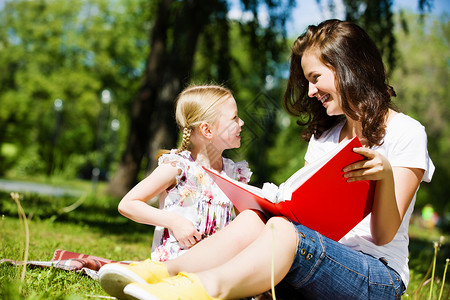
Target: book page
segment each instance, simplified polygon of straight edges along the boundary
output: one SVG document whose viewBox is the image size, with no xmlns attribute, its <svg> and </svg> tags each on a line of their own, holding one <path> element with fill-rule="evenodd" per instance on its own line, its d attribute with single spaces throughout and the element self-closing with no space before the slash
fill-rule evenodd
<svg viewBox="0 0 450 300">
<path fill-rule="evenodd" d="M 278 191 L 278 186 L 272 183 L 267 182 L 263 184 L 263 188 L 261 188 L 248 184 L 243 183 L 233 179 L 229 177 L 225 174 L 218 174 L 222 177 L 234 184 L 258 196 L 262 198 L 264 198 L 274 203 L 275 203 L 277 197 Z"/>
<path fill-rule="evenodd" d="M 239 181 L 235 180 L 231 178 L 225 174 L 218 174 L 220 176 L 235 184 L 236 185 L 257 195 L 264 198 L 264 195 L 262 189 L 252 185 L 243 183 Z M 211 172 L 213 172 L 217 174 L 218 173 L 213 171 Z"/>
<path fill-rule="evenodd" d="M 286 181 L 284 184 L 280 185 L 280 189 L 279 194 L 277 198 L 277 202 L 288 200 L 291 200 L 292 193 L 306 181 L 318 170 L 347 145 L 352 141 L 348 140 L 340 143 L 335 149 L 336 150 L 331 151 L 326 155 L 319 159 L 311 163 L 306 164 L 305 166 L 300 169 L 290 177 Z"/>
</svg>

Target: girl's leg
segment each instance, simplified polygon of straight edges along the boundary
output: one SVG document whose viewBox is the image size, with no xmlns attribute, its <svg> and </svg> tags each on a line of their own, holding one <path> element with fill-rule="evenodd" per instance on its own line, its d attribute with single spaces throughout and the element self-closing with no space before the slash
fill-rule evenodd
<svg viewBox="0 0 450 300">
<path fill-rule="evenodd" d="M 264 228 L 265 224 L 264 218 L 257 212 L 250 210 L 246 210 L 241 213 L 228 225 L 224 229 L 205 239 L 200 242 L 180 256 L 175 259 L 164 262 L 170 275 L 175 275 L 181 272 L 188 272 L 192 273 L 210 269 L 220 265 L 228 261 L 254 241 L 260 234 Z"/>
<path fill-rule="evenodd" d="M 275 217 L 268 221 L 263 231 L 256 240 L 238 254 L 225 263 L 212 269 L 197 274 L 209 295 L 213 297 L 226 298 L 239 298 L 257 295 L 270 289 L 272 276 L 271 267 L 274 271 L 273 274 L 274 286 L 281 281 L 290 269 L 296 253 L 297 247 L 297 231 L 292 223 L 285 218 Z"/>
</svg>

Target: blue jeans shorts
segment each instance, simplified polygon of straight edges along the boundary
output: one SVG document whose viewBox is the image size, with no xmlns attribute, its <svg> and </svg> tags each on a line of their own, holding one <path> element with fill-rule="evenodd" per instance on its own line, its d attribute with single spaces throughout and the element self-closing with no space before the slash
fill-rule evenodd
<svg viewBox="0 0 450 300">
<path fill-rule="evenodd" d="M 300 224 L 293 223 L 297 230 L 298 235 L 297 252 L 290 270 L 284 280 L 295 290 L 295 294 L 306 299 L 346 299 L 400 299 L 406 289 L 398 273 L 388 266 L 388 262 L 384 258 L 379 259 L 349 248 L 322 235 Z"/>
</svg>

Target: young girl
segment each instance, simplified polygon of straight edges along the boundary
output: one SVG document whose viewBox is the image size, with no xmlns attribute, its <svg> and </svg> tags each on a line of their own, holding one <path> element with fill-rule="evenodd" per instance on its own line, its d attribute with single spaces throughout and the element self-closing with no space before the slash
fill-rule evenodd
<svg viewBox="0 0 450 300">
<path fill-rule="evenodd" d="M 180 93 L 176 103 L 176 121 L 184 133 L 180 148 L 172 150 L 159 158 L 157 168 L 147 177 L 126 194 L 119 204 L 119 213 L 137 222 L 156 226 L 153 241 L 151 259 L 158 261 L 164 261 L 177 257 L 197 242 L 223 228 L 231 221 L 233 206 L 231 202 L 205 172 L 202 167 L 213 169 L 234 179 L 247 183 L 251 174 L 246 161 L 235 162 L 221 156 L 225 149 L 240 147 L 240 132 L 244 122 L 238 117 L 236 103 L 230 91 L 224 87 L 212 85 L 201 86 L 190 86 Z M 159 194 L 159 209 L 149 206 L 147 202 Z"/>
<path fill-rule="evenodd" d="M 400 299 L 408 284 L 408 226 L 420 182 L 431 180 L 435 168 L 427 153 L 427 137 L 423 126 L 411 118 L 395 110 L 390 101 L 394 91 L 387 83 L 381 57 L 374 43 L 360 27 L 352 23 L 336 20 L 328 20 L 316 26 L 309 26 L 306 32 L 295 41 L 292 51 L 290 74 L 284 100 L 286 110 L 306 121 L 305 138 L 310 140 L 305 158 L 306 163 L 314 161 L 343 141 L 359 136 L 364 146 L 353 150 L 367 158 L 343 168 L 348 181 L 376 180 L 375 193 L 372 212 L 343 238 L 338 243 L 311 229 L 282 217 L 272 217 L 267 222 L 251 210 L 244 211 L 225 229 L 198 244 L 182 256 L 157 267 L 144 263 L 127 270 L 141 279 L 124 286 L 123 292 L 131 299 L 183 299 L 240 298 L 264 292 L 282 280 L 293 288 L 290 297 L 312 299 Z M 212 255 L 215 249 L 223 249 L 220 256 Z M 327 182 L 323 182 L 323 188 L 327 188 Z"/>
</svg>

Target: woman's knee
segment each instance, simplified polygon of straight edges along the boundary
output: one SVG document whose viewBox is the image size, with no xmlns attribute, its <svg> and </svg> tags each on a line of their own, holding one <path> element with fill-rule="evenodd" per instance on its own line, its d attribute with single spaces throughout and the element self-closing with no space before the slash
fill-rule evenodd
<svg viewBox="0 0 450 300">
<path fill-rule="evenodd" d="M 275 229 L 284 231 L 287 230 L 294 233 L 296 232 L 296 228 L 295 227 L 287 218 L 283 217 L 276 216 L 269 219 L 266 224 L 266 227 L 273 228 Z"/>
<path fill-rule="evenodd" d="M 257 239 L 258 237 L 264 229 L 265 225 L 265 219 L 260 216 L 257 211 L 250 210 L 246 210 L 242 212 L 227 226 L 229 231 L 233 236 L 233 239 L 235 242 L 244 244 L 245 246 Z"/>
<path fill-rule="evenodd" d="M 241 228 L 245 227 L 251 230 L 255 230 L 257 232 L 261 232 L 263 229 L 265 225 L 266 220 L 265 218 L 260 212 L 252 210 L 244 210 L 243 212 L 239 213 L 239 214 L 233 221 L 230 225 L 236 225 L 236 227 L 240 227 Z"/>
<path fill-rule="evenodd" d="M 272 217 L 267 221 L 266 226 L 266 230 L 270 231 L 278 243 L 282 243 L 290 252 L 295 253 L 297 246 L 297 236 L 298 236 L 296 227 L 287 218 L 283 217 Z"/>
</svg>

